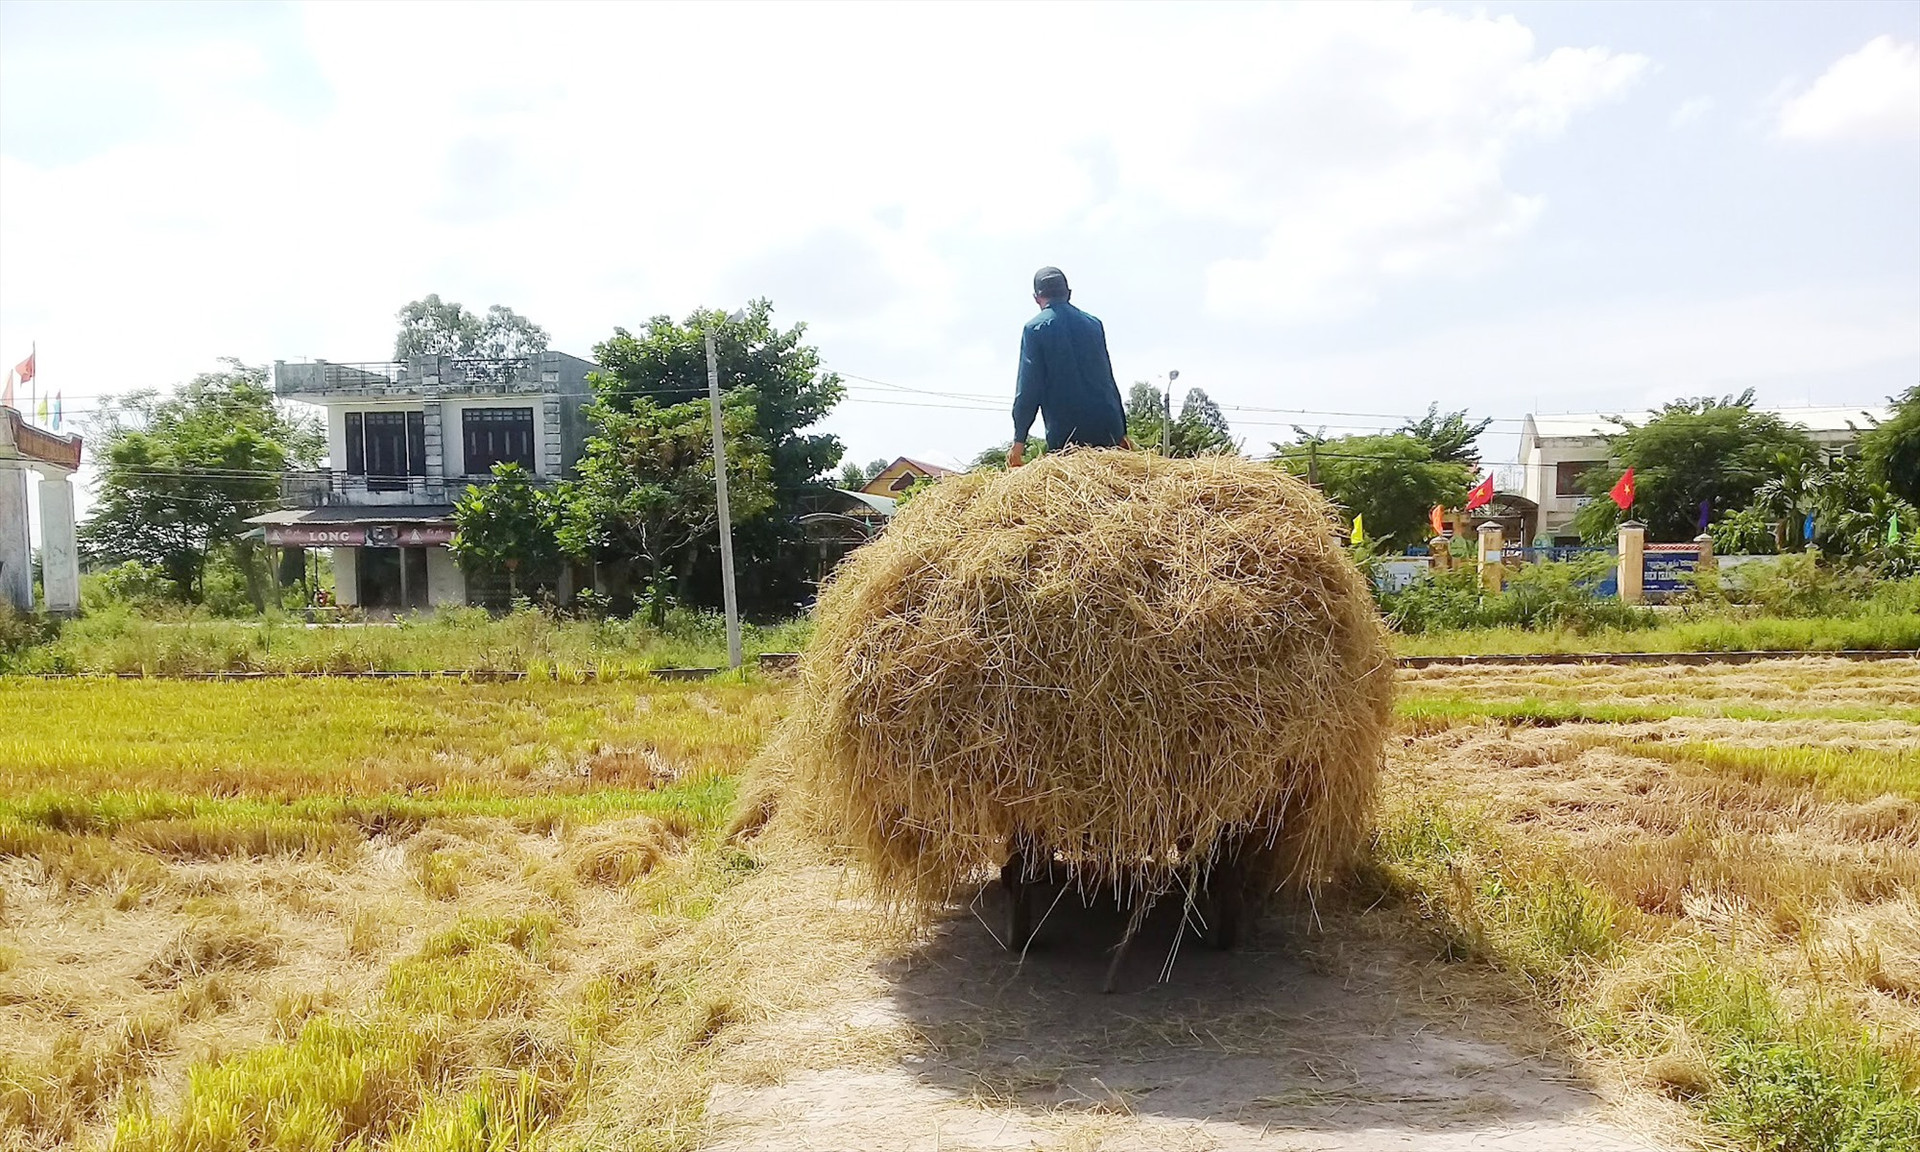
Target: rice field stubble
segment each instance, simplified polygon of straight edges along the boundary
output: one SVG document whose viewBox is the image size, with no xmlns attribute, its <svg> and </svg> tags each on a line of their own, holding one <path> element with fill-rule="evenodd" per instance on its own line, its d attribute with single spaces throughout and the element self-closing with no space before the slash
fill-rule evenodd
<svg viewBox="0 0 1920 1152">
<path fill-rule="evenodd" d="M 1350 892 L 1322 901 L 1317 923 L 1279 921 L 1241 961 L 1183 955 L 1166 992 L 1090 1000 L 1039 995 L 1072 974 L 1044 956 L 990 971 L 967 913 L 913 940 L 871 916 L 835 862 L 779 839 L 727 842 L 734 779 L 783 707 L 782 689 L 762 684 L 0 683 L 0 1147 L 239 1148 L 749 1148 L 804 1134 L 821 1147 L 872 1147 L 876 1132 L 1019 1132 L 1036 1147 L 1276 1147 L 1308 1130 L 1347 1148 L 1376 1127 L 1439 1143 L 1517 1121 L 1565 1074 L 1651 1142 L 1785 1148 L 1901 1148 L 1915 1126 L 1920 1000 L 1919 668 L 1809 660 L 1761 667 L 1432 669 L 1406 673 L 1373 861 Z M 1304 1057 L 1344 1026 L 1448 1047 L 1462 1072 L 1391 1082 L 1399 1065 L 1335 1066 Z M 1252 1126 L 1195 1119 L 1181 1088 L 1252 1068 L 1264 1085 L 1231 1101 Z M 1317 980 L 1338 1011 L 1305 1010 L 1299 997 Z"/>
</svg>

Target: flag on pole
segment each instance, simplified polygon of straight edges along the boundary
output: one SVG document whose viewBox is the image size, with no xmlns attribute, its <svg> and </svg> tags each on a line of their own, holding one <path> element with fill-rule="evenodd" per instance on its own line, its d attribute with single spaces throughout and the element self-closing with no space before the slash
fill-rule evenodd
<svg viewBox="0 0 1920 1152">
<path fill-rule="evenodd" d="M 52 410 L 52 418 L 51 429 L 58 432 L 62 426 L 62 393 L 57 390 L 53 397 Z"/>
<path fill-rule="evenodd" d="M 22 383 L 32 382 L 35 378 L 36 372 L 37 345 L 30 350 L 30 356 L 16 366 L 13 371 Z"/>
<path fill-rule="evenodd" d="M 1711 512 L 1711 498 L 1700 501 L 1697 522 L 1697 531 L 1703 533 L 1707 531 L 1710 522 Z"/>
<path fill-rule="evenodd" d="M 1352 544 L 1357 545 L 1364 543 L 1365 539 L 1362 514 L 1356 514 L 1353 522 L 1350 540 Z"/>
<path fill-rule="evenodd" d="M 1628 510 L 1634 502 L 1635 492 L 1634 472 L 1632 467 L 1628 467 L 1609 493 L 1610 499 L 1623 511 Z"/>
<path fill-rule="evenodd" d="M 1444 514 L 1444 508 L 1437 504 L 1430 511 L 1429 522 L 1436 537 L 1445 535 Z"/>
<path fill-rule="evenodd" d="M 49 422 L 49 411 L 48 398 L 43 395 L 38 398 L 35 416 L 38 423 L 43 427 L 47 426 Z"/>
<path fill-rule="evenodd" d="M 1808 513 L 1803 522 L 1803 539 L 1809 543 L 1814 539 L 1815 527 L 1815 518 L 1812 513 Z"/>
<path fill-rule="evenodd" d="M 1889 526 L 1887 534 L 1887 543 L 1891 545 L 1898 542 L 1899 534 L 1899 523 L 1897 509 L 1890 514 Z"/>
<path fill-rule="evenodd" d="M 0 406 L 13 407 L 15 403 L 15 372 L 10 369 L 7 374 L 4 390 L 0 390 Z"/>
<path fill-rule="evenodd" d="M 1465 510 L 1470 512 L 1480 507 L 1491 503 L 1494 497 L 1494 476 L 1490 473 L 1469 492 Z"/>
</svg>

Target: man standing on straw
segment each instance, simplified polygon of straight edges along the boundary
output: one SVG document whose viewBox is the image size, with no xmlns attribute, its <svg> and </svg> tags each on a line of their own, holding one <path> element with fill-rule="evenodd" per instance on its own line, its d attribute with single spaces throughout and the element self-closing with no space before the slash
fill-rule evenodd
<svg viewBox="0 0 1920 1152">
<path fill-rule="evenodd" d="M 1068 282 L 1059 268 L 1045 266 L 1034 275 L 1034 300 L 1042 310 L 1023 327 L 1016 395 L 1013 404 L 1014 438 L 1007 460 L 1011 468 L 1023 465 L 1027 439 L 1036 415 L 1043 413 L 1049 447 L 1133 447 L 1127 436 L 1124 407 L 1112 370 L 1102 321 L 1071 304 Z"/>
</svg>

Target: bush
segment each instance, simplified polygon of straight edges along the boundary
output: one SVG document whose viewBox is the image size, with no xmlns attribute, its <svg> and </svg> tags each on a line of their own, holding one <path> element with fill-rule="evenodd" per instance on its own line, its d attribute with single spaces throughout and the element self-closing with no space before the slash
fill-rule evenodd
<svg viewBox="0 0 1920 1152">
<path fill-rule="evenodd" d="M 1395 631 L 1410 634 L 1436 631 L 1505 626 L 1539 630 L 1560 629 L 1583 633 L 1602 628 L 1632 629 L 1653 626 L 1653 613 L 1596 592 L 1614 563 L 1612 557 L 1598 556 L 1569 562 L 1543 561 L 1513 568 L 1503 591 L 1490 593 L 1480 585 L 1477 571 L 1470 565 L 1434 573 L 1399 591 L 1380 594 L 1381 607 Z"/>
<path fill-rule="evenodd" d="M 1820 563 L 1817 555 L 1809 550 L 1781 555 L 1777 560 L 1743 565 L 1729 573 L 1725 593 L 1728 602 L 1752 607 L 1764 615 L 1787 618 L 1852 614 L 1873 595 L 1875 580 L 1864 570 L 1837 567 Z"/>
<path fill-rule="evenodd" d="M 125 604 L 145 608 L 157 607 L 171 601 L 172 584 L 162 567 L 135 560 L 128 560 L 115 567 L 96 573 L 90 573 L 82 577 L 82 606 L 90 610 L 113 604 Z"/>
</svg>

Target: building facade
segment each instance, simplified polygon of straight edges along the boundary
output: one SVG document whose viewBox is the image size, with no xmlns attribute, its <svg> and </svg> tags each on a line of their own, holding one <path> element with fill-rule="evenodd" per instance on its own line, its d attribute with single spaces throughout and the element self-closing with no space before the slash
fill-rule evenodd
<svg viewBox="0 0 1920 1152">
<path fill-rule="evenodd" d="M 1580 477 L 1588 470 L 1609 460 L 1609 438 L 1626 430 L 1608 415 L 1595 413 L 1567 415 L 1529 414 L 1524 421 L 1520 444 L 1520 462 L 1524 475 L 1522 495 L 1538 506 L 1537 536 L 1556 546 L 1580 543 L 1571 523 L 1575 514 L 1590 498 L 1580 486 Z M 1803 429 L 1827 451 L 1844 451 L 1866 430 L 1891 416 L 1891 408 L 1809 407 L 1761 409 Z M 1637 425 L 1653 418 L 1655 413 L 1646 412 L 1624 415 Z"/>
<path fill-rule="evenodd" d="M 516 463 L 542 481 L 557 481 L 578 463 L 587 433 L 588 376 L 598 365 L 563 353 L 545 352 L 521 358 L 491 360 L 422 355 L 400 364 L 274 363 L 275 394 L 325 409 L 328 441 L 327 468 L 289 475 L 282 488 L 287 507 L 255 518 L 269 545 L 331 549 L 337 603 L 399 611 L 497 600 L 497 590 L 463 574 L 447 547 L 454 534 L 453 504 L 469 485 L 489 484 L 496 463 Z"/>
<path fill-rule="evenodd" d="M 868 481 L 860 491 L 870 495 L 887 498 L 896 498 L 914 484 L 925 479 L 935 479 L 954 474 L 953 470 L 939 465 L 904 457 L 900 457 Z"/>
</svg>

